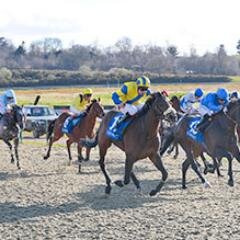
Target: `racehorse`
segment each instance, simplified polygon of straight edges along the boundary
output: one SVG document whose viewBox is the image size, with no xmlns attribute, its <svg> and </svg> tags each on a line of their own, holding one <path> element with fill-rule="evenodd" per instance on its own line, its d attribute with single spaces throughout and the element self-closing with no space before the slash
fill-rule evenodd
<svg viewBox="0 0 240 240">
<path fill-rule="evenodd" d="M 15 159 L 14 158 L 14 154 L 13 154 L 11 141 L 13 140 L 14 146 L 15 157 L 17 161 L 16 163 L 18 169 L 21 169 L 19 161 L 18 148 L 19 144 L 20 134 L 24 126 L 24 117 L 21 106 L 16 105 L 12 105 L 5 114 L 3 114 L 0 120 L 0 139 L 2 139 L 8 146 L 10 150 L 11 158 L 11 163 L 14 163 Z"/>
<path fill-rule="evenodd" d="M 162 162 L 159 152 L 160 141 L 159 134 L 159 127 L 161 120 L 164 116 L 166 114 L 171 111 L 170 105 L 164 96 L 160 92 L 151 94 L 141 110 L 137 113 L 138 117 L 133 120 L 131 124 L 126 130 L 122 140 L 111 140 L 106 134 L 110 120 L 119 112 L 115 111 L 111 111 L 107 113 L 102 122 L 94 139 L 90 140 L 82 140 L 81 143 L 86 146 L 93 147 L 98 144 L 100 156 L 99 164 L 106 181 L 105 193 L 110 195 L 111 189 L 111 180 L 105 168 L 105 156 L 109 147 L 110 147 L 112 143 L 125 152 L 126 157 L 125 164 L 125 174 L 123 183 L 121 180 L 115 181 L 115 184 L 121 187 L 129 183 L 131 178 L 137 189 L 140 190 L 140 184 L 133 171 L 133 164 L 137 161 L 148 157 L 159 171 L 162 173 L 162 179 L 155 189 L 150 192 L 150 196 L 157 194 L 163 186 L 167 178 L 168 174 Z"/>
<path fill-rule="evenodd" d="M 172 119 L 168 120 L 168 118 L 165 119 L 169 122 L 170 122 L 170 126 L 164 127 L 163 128 L 160 133 L 162 141 L 161 144 L 162 144 L 161 147 L 165 144 L 165 142 L 169 135 L 171 135 L 172 128 L 176 121 L 182 117 L 183 117 L 184 113 L 181 109 L 180 104 L 180 99 L 175 95 L 171 97 L 170 102 L 173 108 L 176 110 L 177 114 L 177 118 L 175 122 L 172 121 Z M 202 152 L 199 156 L 203 162 L 204 164 L 204 174 L 207 174 L 208 172 L 212 173 L 214 172 L 213 165 L 208 161 L 207 161 L 203 153 Z M 173 158 L 176 160 L 179 154 L 179 147 L 177 142 L 173 142 L 169 148 L 168 149 L 167 153 L 170 154 L 175 150 L 175 152 Z M 199 166 L 201 165 L 197 162 L 197 163 Z"/>
<path fill-rule="evenodd" d="M 239 148 L 237 144 L 238 138 L 237 140 L 236 130 L 237 124 L 240 124 L 240 100 L 233 103 L 229 103 L 225 111 L 221 111 L 214 116 L 210 124 L 207 128 L 204 133 L 204 137 L 205 141 L 204 145 L 199 144 L 189 138 L 186 134 L 191 116 L 186 116 L 181 119 L 174 129 L 173 134 L 167 139 L 165 144 L 162 149 L 160 155 L 162 155 L 173 140 L 175 138 L 185 151 L 187 159 L 183 162 L 182 167 L 182 187 L 186 189 L 186 172 L 190 165 L 191 165 L 194 170 L 200 178 L 203 183 L 206 180 L 204 179 L 196 166 L 195 161 L 196 157 L 205 151 L 214 161 L 214 165 L 217 170 L 218 175 L 220 175 L 218 165 L 222 158 L 227 158 L 228 162 L 228 185 L 233 187 L 234 183 L 232 171 L 232 161 L 234 156 L 240 163 L 240 153 Z"/>
<path fill-rule="evenodd" d="M 74 127 L 71 133 L 67 133 L 68 138 L 66 142 L 68 152 L 69 160 L 69 166 L 71 163 L 72 157 L 70 148 L 72 143 L 77 143 L 78 155 L 78 159 L 79 163 L 84 160 L 86 161 L 89 160 L 90 152 L 90 148 L 86 148 L 86 157 L 85 159 L 83 158 L 82 153 L 82 147 L 80 144 L 80 138 L 91 137 L 93 137 L 93 131 L 96 121 L 97 117 L 102 118 L 104 115 L 104 110 L 101 104 L 99 98 L 98 100 L 94 99 L 95 100 L 92 100 L 90 105 L 87 107 L 86 112 L 86 116 L 83 117 L 79 123 L 79 124 Z M 64 112 L 55 120 L 49 125 L 48 130 L 47 137 L 49 140 L 49 145 L 47 153 L 44 157 L 44 159 L 48 159 L 50 156 L 51 148 L 54 142 L 58 141 L 64 134 L 62 130 L 63 126 L 64 123 L 67 118 L 71 116 L 71 114 L 67 112 Z M 79 172 L 81 167 L 79 164 L 79 165 Z"/>
</svg>

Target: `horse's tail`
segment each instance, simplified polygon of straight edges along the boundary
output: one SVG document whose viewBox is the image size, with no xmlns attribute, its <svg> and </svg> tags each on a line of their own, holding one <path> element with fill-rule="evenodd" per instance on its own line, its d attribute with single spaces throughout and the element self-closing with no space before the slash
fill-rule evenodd
<svg viewBox="0 0 240 240">
<path fill-rule="evenodd" d="M 48 124 L 47 134 L 47 138 L 46 136 L 48 142 L 53 133 L 54 127 L 56 120 L 56 119 L 52 121 L 51 121 L 49 125 Z"/>
<path fill-rule="evenodd" d="M 160 151 L 160 155 L 162 156 L 173 142 L 174 140 L 174 132 L 172 129 L 170 133 L 168 136 L 167 135 L 165 140 L 163 146 L 161 146 Z"/>
<path fill-rule="evenodd" d="M 98 130 L 95 137 L 91 139 L 87 138 L 83 139 L 80 139 L 80 144 L 83 146 L 90 148 L 96 147 L 98 143 L 98 132 L 99 132 Z"/>
</svg>

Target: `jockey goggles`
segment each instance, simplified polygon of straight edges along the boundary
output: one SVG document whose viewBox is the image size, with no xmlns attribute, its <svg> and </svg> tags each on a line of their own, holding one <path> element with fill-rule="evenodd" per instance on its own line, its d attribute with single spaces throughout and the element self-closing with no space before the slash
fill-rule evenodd
<svg viewBox="0 0 240 240">
<path fill-rule="evenodd" d="M 138 87 L 138 90 L 143 91 L 141 92 L 146 91 L 149 89 L 146 87 Z"/>
<path fill-rule="evenodd" d="M 93 96 L 91 95 L 93 94 L 84 94 L 84 96 L 89 97 Z"/>
</svg>

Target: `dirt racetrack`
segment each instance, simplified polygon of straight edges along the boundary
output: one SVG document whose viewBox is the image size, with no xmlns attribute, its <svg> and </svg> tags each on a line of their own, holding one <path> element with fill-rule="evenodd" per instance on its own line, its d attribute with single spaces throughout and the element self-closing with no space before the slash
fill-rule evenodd
<svg viewBox="0 0 240 240">
<path fill-rule="evenodd" d="M 188 189 L 183 191 L 181 187 L 181 165 L 183 153 L 177 161 L 168 156 L 164 157 L 164 162 L 169 174 L 168 180 L 161 193 L 154 197 L 148 197 L 149 191 L 156 186 L 161 175 L 147 159 L 137 163 L 134 168 L 137 176 L 141 181 L 142 189 L 142 194 L 137 193 L 133 184 L 121 188 L 113 186 L 112 194 L 105 198 L 104 189 L 105 181 L 99 169 L 97 161 L 98 157 L 98 148 L 92 150 L 91 161 L 82 164 L 83 174 L 77 174 L 77 164 L 67 165 L 67 152 L 62 141 L 59 145 L 53 148 L 52 155 L 49 160 L 44 161 L 43 157 L 45 145 L 45 138 L 37 140 L 25 139 L 20 148 L 22 171 L 17 170 L 15 165 L 11 164 L 7 148 L 2 141 L 0 145 L 1 150 L 0 161 L 0 239 L 137 239 L 194 239 L 240 239 L 240 165 L 235 159 L 233 163 L 235 186 L 232 188 L 227 185 L 227 161 L 223 160 L 222 172 L 225 177 L 218 180 L 215 174 L 206 176 L 213 187 L 209 189 L 203 188 L 193 171 L 189 170 L 187 177 L 188 183 Z M 122 178 L 124 169 L 124 154 L 113 146 L 107 156 L 107 166 L 113 181 Z M 76 152 L 74 148 L 74 158 L 76 159 Z"/>
</svg>

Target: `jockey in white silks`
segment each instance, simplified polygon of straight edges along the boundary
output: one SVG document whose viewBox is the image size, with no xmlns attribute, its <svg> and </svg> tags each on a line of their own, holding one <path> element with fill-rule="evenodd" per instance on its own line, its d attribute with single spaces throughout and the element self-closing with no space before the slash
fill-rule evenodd
<svg viewBox="0 0 240 240">
<path fill-rule="evenodd" d="M 189 114 L 195 114 L 197 113 L 197 109 L 194 106 L 195 103 L 199 103 L 203 97 L 204 93 L 202 89 L 201 88 L 197 88 L 194 92 L 195 93 L 189 93 L 183 96 L 180 100 L 180 107 L 183 112 Z"/>
<path fill-rule="evenodd" d="M 2 115 L 8 111 L 9 110 L 9 106 L 12 105 L 17 104 L 17 101 L 16 96 L 14 90 L 10 89 L 8 90 L 7 90 L 2 94 L 0 96 L 0 115 Z"/>
</svg>

